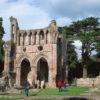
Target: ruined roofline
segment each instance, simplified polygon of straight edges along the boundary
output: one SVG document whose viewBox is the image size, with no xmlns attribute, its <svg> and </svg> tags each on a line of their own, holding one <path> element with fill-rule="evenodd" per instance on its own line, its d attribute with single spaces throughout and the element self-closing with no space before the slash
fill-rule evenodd
<svg viewBox="0 0 100 100">
<path fill-rule="evenodd" d="M 54 20 L 52 20 L 48 26 L 43 28 L 39 28 L 35 29 L 37 28 L 31 29 L 19 29 L 19 31 L 45 31 L 49 30 L 49 29 L 51 25 L 52 24 L 53 24 L 57 27 L 56 21 Z"/>
<path fill-rule="evenodd" d="M 45 28 L 33 29 L 19 29 L 18 32 L 35 32 L 44 31 L 48 31 L 49 29 L 49 27 L 47 27 Z"/>
<path fill-rule="evenodd" d="M 29 29 L 20 29 L 20 27 L 17 29 L 20 31 L 34 31 L 47 30 L 54 25 L 55 26 L 57 27 L 56 20 L 51 20 L 48 26 L 43 28 L 39 28 Z M 11 24 L 13 21 L 17 23 L 18 26 L 18 23 L 17 18 L 16 18 L 12 16 L 11 15 L 10 20 Z"/>
</svg>

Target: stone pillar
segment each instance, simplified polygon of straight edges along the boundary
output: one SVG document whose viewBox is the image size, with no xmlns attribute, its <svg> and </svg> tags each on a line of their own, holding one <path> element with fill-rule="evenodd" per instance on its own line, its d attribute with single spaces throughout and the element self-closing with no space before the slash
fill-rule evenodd
<svg viewBox="0 0 100 100">
<path fill-rule="evenodd" d="M 33 42 L 32 44 L 33 40 L 33 35 L 31 33 L 31 45 L 33 45 Z"/>
<path fill-rule="evenodd" d="M 44 44 L 46 44 L 47 34 L 46 35 L 46 30 L 44 30 Z"/>
<path fill-rule="evenodd" d="M 39 44 L 39 34 L 36 34 L 36 44 Z"/>
<path fill-rule="evenodd" d="M 9 45 L 5 45 L 4 47 L 5 55 L 4 62 L 5 60 L 4 65 L 4 73 L 8 73 L 7 74 L 9 73 L 9 69 L 10 57 L 10 47 L 7 46 Z"/>
<path fill-rule="evenodd" d="M 48 33 L 47 38 L 48 43 L 51 43 L 52 39 L 50 33 Z"/>
<path fill-rule="evenodd" d="M 22 47 L 23 44 L 23 39 L 24 41 L 23 36 L 24 35 L 21 35 L 20 40 L 20 44 Z"/>
<path fill-rule="evenodd" d="M 31 86 L 32 86 L 34 85 L 32 84 L 36 82 L 36 77 L 35 73 L 36 75 L 35 68 L 33 67 L 31 67 L 31 71 L 28 73 L 28 77 L 27 78 Z"/>
<path fill-rule="evenodd" d="M 27 33 L 25 40 L 25 45 L 29 45 L 29 35 Z"/>
<path fill-rule="evenodd" d="M 35 45 L 36 43 L 36 36 L 35 32 L 32 36 L 32 44 Z"/>
<path fill-rule="evenodd" d="M 21 68 L 20 67 L 16 67 L 16 86 L 20 86 L 21 84 L 20 85 L 21 81 L 20 83 L 21 79 Z"/>
<path fill-rule="evenodd" d="M 48 84 L 50 88 L 55 88 L 56 86 L 56 82 L 55 84 L 56 80 L 56 76 L 55 71 L 52 67 L 52 69 L 49 69 L 49 84 Z"/>
</svg>

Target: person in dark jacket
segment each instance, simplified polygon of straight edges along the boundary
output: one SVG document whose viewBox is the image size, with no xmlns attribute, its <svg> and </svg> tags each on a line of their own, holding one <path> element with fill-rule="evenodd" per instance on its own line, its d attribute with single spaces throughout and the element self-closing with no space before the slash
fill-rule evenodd
<svg viewBox="0 0 100 100">
<path fill-rule="evenodd" d="M 29 89 L 30 85 L 28 81 L 26 79 L 23 84 L 25 91 L 25 95 L 28 96 L 29 94 Z"/>
</svg>

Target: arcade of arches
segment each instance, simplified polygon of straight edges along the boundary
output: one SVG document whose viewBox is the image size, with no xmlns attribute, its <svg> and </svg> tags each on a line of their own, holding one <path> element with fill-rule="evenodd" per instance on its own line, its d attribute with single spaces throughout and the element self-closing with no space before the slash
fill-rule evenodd
<svg viewBox="0 0 100 100">
<path fill-rule="evenodd" d="M 36 77 L 37 75 L 36 80 L 38 80 L 40 82 L 44 82 L 46 84 L 48 81 L 48 64 L 45 58 L 42 57 L 42 59 L 41 57 L 37 63 L 37 67 L 36 65 L 37 69 L 36 67 L 37 70 Z M 28 59 L 26 58 L 22 60 L 21 64 L 20 77 L 20 83 L 23 87 L 24 82 L 27 80 L 28 80 L 28 76 L 30 76 L 28 74 L 30 73 L 31 69 L 30 63 Z M 32 81 L 34 82 L 35 80 Z M 33 78 L 34 79 L 34 75 Z M 39 85 L 39 84 L 38 83 L 38 85 Z M 41 84 L 40 83 L 40 85 L 41 85 Z"/>
</svg>

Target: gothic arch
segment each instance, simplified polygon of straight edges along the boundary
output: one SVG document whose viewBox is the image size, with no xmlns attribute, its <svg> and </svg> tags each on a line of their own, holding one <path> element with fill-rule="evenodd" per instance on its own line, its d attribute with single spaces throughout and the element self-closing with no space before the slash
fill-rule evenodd
<svg viewBox="0 0 100 100">
<path fill-rule="evenodd" d="M 48 42 L 48 35 L 49 31 L 47 29 L 45 36 L 46 34 L 46 45 Z"/>
<path fill-rule="evenodd" d="M 47 69 L 49 69 L 47 60 L 46 59 L 42 57 L 42 58 L 39 59 L 37 63 L 37 69 L 36 67 L 37 73 L 36 72 L 37 76 L 37 81 L 38 79 L 41 83 L 41 81 L 48 82 L 48 77 L 49 79 L 48 75 L 49 77 L 49 70 Z"/>
<path fill-rule="evenodd" d="M 21 44 L 21 32 L 18 36 L 18 41 L 17 39 L 18 43 L 19 47 Z"/>
<path fill-rule="evenodd" d="M 39 42 L 41 45 L 42 41 L 43 39 L 44 41 L 44 33 L 42 29 L 39 33 Z"/>
<path fill-rule="evenodd" d="M 31 45 L 32 41 L 32 32 L 30 32 L 28 36 L 29 38 L 29 45 Z"/>
<path fill-rule="evenodd" d="M 33 58 L 33 63 L 34 67 L 36 67 L 39 60 L 42 58 L 46 59 L 46 60 L 49 66 L 48 56 L 47 58 L 47 56 L 43 54 L 40 54 L 36 56 L 34 60 Z"/>
<path fill-rule="evenodd" d="M 26 41 L 27 35 L 26 31 L 23 35 L 23 45 L 26 45 Z"/>
<path fill-rule="evenodd" d="M 17 59 L 16 63 L 18 67 L 21 67 L 21 64 L 24 59 L 28 59 L 30 63 L 31 68 L 32 66 L 32 62 L 31 58 L 27 55 L 22 55 Z"/>
</svg>

